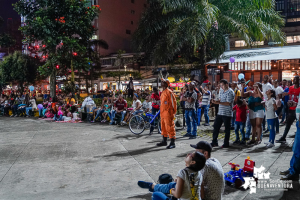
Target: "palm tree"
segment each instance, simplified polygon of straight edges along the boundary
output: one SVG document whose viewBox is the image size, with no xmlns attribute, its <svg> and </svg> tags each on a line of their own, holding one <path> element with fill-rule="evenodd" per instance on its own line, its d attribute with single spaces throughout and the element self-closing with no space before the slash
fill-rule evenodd
<svg viewBox="0 0 300 200">
<path fill-rule="evenodd" d="M 145 51 L 147 60 L 152 60 L 154 64 L 159 64 L 171 59 L 185 47 L 191 48 L 195 57 L 200 56 L 199 59 L 203 67 L 207 59 L 218 58 L 225 50 L 225 42 L 224 35 L 229 34 L 244 39 L 249 46 L 254 41 L 261 41 L 265 39 L 271 39 L 285 44 L 285 35 L 280 29 L 284 24 L 284 20 L 279 13 L 275 11 L 275 0 L 250 0 L 246 1 L 234 0 L 167 0 L 149 0 L 150 5 L 142 17 L 138 28 L 134 35 L 134 46 L 137 51 Z M 211 50 L 218 53 L 206 55 Z M 218 47 L 220 51 L 216 51 Z"/>
</svg>

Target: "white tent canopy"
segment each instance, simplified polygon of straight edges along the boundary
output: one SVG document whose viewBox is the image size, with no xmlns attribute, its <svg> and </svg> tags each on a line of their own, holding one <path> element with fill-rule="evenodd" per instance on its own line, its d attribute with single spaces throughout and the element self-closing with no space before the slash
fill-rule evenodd
<svg viewBox="0 0 300 200">
<path fill-rule="evenodd" d="M 300 45 L 298 46 L 289 46 L 279 47 L 259 48 L 252 49 L 238 50 L 230 51 L 224 52 L 224 53 L 219 61 L 219 63 L 230 63 L 229 59 L 231 58 L 229 57 L 234 57 L 236 62 L 254 61 L 261 60 L 273 60 L 294 59 L 300 59 Z M 216 64 L 216 60 L 214 60 L 207 63 L 208 64 Z"/>
</svg>

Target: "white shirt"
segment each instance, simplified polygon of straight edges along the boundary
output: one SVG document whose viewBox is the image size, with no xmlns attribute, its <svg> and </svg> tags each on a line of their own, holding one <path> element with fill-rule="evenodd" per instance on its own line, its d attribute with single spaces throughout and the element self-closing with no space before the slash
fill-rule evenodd
<svg viewBox="0 0 300 200">
<path fill-rule="evenodd" d="M 147 102 L 147 100 L 145 100 L 142 105 L 142 107 L 145 111 L 146 109 L 147 111 L 148 107 L 150 112 L 152 109 L 152 103 L 151 102 Z"/>
<path fill-rule="evenodd" d="M 200 197 L 201 191 L 201 186 L 203 179 L 202 174 L 198 172 L 194 172 L 191 170 L 187 168 L 180 170 L 177 175 L 178 178 L 179 176 L 182 180 L 183 178 L 184 184 L 181 198 L 178 199 L 181 200 L 190 200 L 192 197 L 191 189 L 189 179 L 190 174 L 193 173 L 194 173 L 195 177 L 195 184 L 196 196 L 197 196 L 199 200 L 201 200 L 201 195 Z"/>
<path fill-rule="evenodd" d="M 277 113 L 276 115 L 273 104 L 275 104 L 276 106 L 276 102 L 274 98 L 270 98 L 272 99 L 268 99 L 265 103 L 266 109 L 266 119 L 273 119 L 277 117 Z"/>
<path fill-rule="evenodd" d="M 278 86 L 279 87 L 275 88 L 275 93 L 277 97 L 278 95 L 283 93 L 284 91 L 282 87 Z"/>
<path fill-rule="evenodd" d="M 212 96 L 213 94 L 215 98 L 213 99 L 217 101 L 219 100 L 219 92 L 218 92 L 215 90 L 213 90 L 212 92 Z"/>
<path fill-rule="evenodd" d="M 138 100 L 134 100 L 132 104 L 133 109 L 136 109 L 138 105 L 138 102 L 140 106 L 142 104 L 140 100 L 136 99 Z"/>
<path fill-rule="evenodd" d="M 268 98 L 266 92 L 267 91 L 274 88 L 273 87 L 270 83 L 264 84 L 263 82 L 262 87 L 263 92 L 262 90 L 263 93 L 264 99 L 265 100 L 269 99 Z"/>
</svg>

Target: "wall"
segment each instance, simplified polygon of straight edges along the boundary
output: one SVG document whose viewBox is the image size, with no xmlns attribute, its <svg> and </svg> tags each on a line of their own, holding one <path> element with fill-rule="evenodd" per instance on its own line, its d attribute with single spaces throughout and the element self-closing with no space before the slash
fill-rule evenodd
<svg viewBox="0 0 300 200">
<path fill-rule="evenodd" d="M 109 46 L 108 50 L 101 49 L 100 53 L 103 55 L 107 55 L 112 53 L 116 53 L 120 49 L 124 50 L 128 53 L 132 53 L 131 43 L 131 39 L 134 32 L 138 26 L 138 22 L 142 14 L 145 9 L 146 0 L 134 0 L 134 4 L 131 0 L 97 0 L 101 8 L 101 12 L 99 16 L 98 23 L 98 39 L 102 39 L 106 41 Z M 126 34 L 126 30 L 128 30 L 132 33 Z M 134 15 L 131 11 L 135 11 Z M 133 21 L 133 24 L 130 22 Z"/>
</svg>

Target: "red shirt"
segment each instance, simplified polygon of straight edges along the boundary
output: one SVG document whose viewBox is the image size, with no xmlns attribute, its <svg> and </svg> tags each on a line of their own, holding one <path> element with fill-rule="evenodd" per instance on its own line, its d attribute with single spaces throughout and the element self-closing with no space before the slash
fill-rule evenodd
<svg viewBox="0 0 300 200">
<path fill-rule="evenodd" d="M 299 86 L 296 90 L 294 87 L 294 85 L 290 87 L 289 88 L 289 93 L 288 91 L 289 96 L 289 100 L 296 101 L 294 102 L 298 103 L 298 100 L 300 91 L 300 87 Z M 290 110 L 296 110 L 296 107 L 289 107 Z"/>
<path fill-rule="evenodd" d="M 160 107 L 160 96 L 154 93 L 151 95 L 151 97 L 153 100 L 152 107 L 156 109 L 159 109 Z"/>
<path fill-rule="evenodd" d="M 235 105 L 233 108 L 233 110 L 236 110 L 236 121 L 239 122 L 246 122 L 247 116 L 247 109 L 246 105 L 242 105 L 240 108 L 238 105 Z"/>
<path fill-rule="evenodd" d="M 119 101 L 119 98 L 114 104 L 115 107 L 119 110 L 124 110 L 124 108 L 127 108 L 127 102 L 124 98 L 122 101 Z"/>
</svg>

